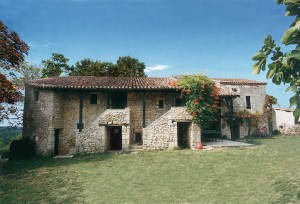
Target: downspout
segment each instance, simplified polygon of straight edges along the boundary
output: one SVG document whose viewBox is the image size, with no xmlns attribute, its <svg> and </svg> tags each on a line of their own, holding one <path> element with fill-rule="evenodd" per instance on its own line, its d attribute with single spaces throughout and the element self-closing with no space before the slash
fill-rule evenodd
<svg viewBox="0 0 300 204">
<path fill-rule="evenodd" d="M 229 99 L 230 107 L 230 126 L 231 136 L 231 140 L 234 140 L 235 138 L 234 127 L 233 122 L 234 118 L 232 117 L 234 117 L 233 112 L 233 98 L 231 98 Z"/>
<path fill-rule="evenodd" d="M 142 98 L 143 102 L 143 128 L 147 127 L 146 126 L 146 94 L 143 90 Z"/>
<path fill-rule="evenodd" d="M 79 112 L 79 132 L 82 132 L 83 126 L 83 92 L 80 92 L 80 105 L 79 109 L 80 107 Z"/>
</svg>

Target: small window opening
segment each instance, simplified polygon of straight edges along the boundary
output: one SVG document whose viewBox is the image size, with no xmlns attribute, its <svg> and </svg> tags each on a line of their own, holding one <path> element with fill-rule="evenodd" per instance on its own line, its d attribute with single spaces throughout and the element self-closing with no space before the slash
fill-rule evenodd
<svg viewBox="0 0 300 204">
<path fill-rule="evenodd" d="M 90 104 L 97 104 L 97 94 L 91 94 L 90 97 Z"/>
<path fill-rule="evenodd" d="M 135 142 L 138 143 L 142 143 L 142 133 L 135 133 Z"/>
<path fill-rule="evenodd" d="M 250 96 L 246 96 L 246 107 L 247 109 L 251 109 L 251 100 Z"/>
<path fill-rule="evenodd" d="M 164 107 L 164 100 L 159 100 L 159 109 L 163 109 Z"/>
<path fill-rule="evenodd" d="M 38 101 L 39 99 L 39 91 L 34 91 L 34 101 Z"/>
</svg>

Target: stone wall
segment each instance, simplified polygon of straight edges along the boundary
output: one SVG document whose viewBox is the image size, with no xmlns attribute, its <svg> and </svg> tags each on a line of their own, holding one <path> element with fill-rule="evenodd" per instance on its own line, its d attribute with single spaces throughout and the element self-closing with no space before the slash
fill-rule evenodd
<svg viewBox="0 0 300 204">
<path fill-rule="evenodd" d="M 192 123 L 192 116 L 188 113 L 184 107 L 172 107 L 171 109 L 147 127 L 143 129 L 144 140 L 143 141 L 143 148 L 147 150 L 158 149 L 162 150 L 163 149 L 171 149 L 178 146 L 177 133 L 177 122 L 189 122 L 188 132 L 187 139 L 191 148 L 195 148 L 196 144 L 201 141 L 201 131 L 199 125 Z"/>
<path fill-rule="evenodd" d="M 39 90 L 39 101 L 34 101 L 34 88 L 26 87 L 25 107 L 24 116 L 24 136 L 30 136 L 38 142 L 38 154 L 53 154 L 54 146 L 54 135 L 55 129 L 59 130 L 60 137 L 59 146 L 59 154 L 70 154 L 78 152 L 96 152 L 108 150 L 109 144 L 109 126 L 122 126 L 122 145 L 124 150 L 129 148 L 131 143 L 135 142 L 135 133 L 142 133 L 144 149 L 170 149 L 178 145 L 177 136 L 177 122 L 189 122 L 187 139 L 190 147 L 194 148 L 197 142 L 200 142 L 200 129 L 199 125 L 192 123 L 192 116 L 182 107 L 171 108 L 172 100 L 171 93 L 165 92 L 150 92 L 146 93 L 146 128 L 143 128 L 143 101 L 141 92 L 128 92 L 128 109 L 116 110 L 107 110 L 107 93 L 103 92 L 91 92 L 85 91 L 83 98 L 83 118 L 84 128 L 81 134 L 77 128 L 79 121 L 79 107 L 80 101 L 79 92 L 75 91 L 61 91 Z M 263 104 L 265 96 L 265 86 L 261 85 L 248 86 L 230 85 L 225 85 L 235 90 L 242 96 L 234 100 L 234 110 L 239 111 L 246 108 L 246 96 L 251 96 L 251 112 L 263 112 Z M 222 133 L 230 137 L 230 128 L 228 123 L 222 119 L 221 124 Z M 240 134 L 242 138 L 247 134 L 248 128 L 245 123 L 240 125 Z M 97 104 L 90 104 L 89 97 L 91 93 L 98 95 L 98 99 Z M 159 100 L 164 100 L 164 108 L 159 108 Z M 222 107 L 222 113 L 227 112 L 226 108 Z M 268 124 L 259 124 L 263 126 Z"/>
<path fill-rule="evenodd" d="M 25 94 L 24 121 L 23 136 L 33 138 L 37 143 L 37 153 L 44 155 L 54 153 L 54 137 L 55 129 L 59 130 L 59 146 L 58 153 L 62 155 L 67 154 L 72 154 L 77 152 L 79 143 L 78 138 L 79 131 L 77 128 L 77 123 L 79 123 L 79 102 L 80 104 L 79 92 L 73 91 L 63 91 L 41 90 L 35 89 L 27 86 Z M 90 92 L 85 92 L 83 100 L 83 117 L 84 129 L 89 128 L 90 126 L 97 117 L 106 110 L 106 103 L 107 101 L 105 95 L 100 93 L 98 94 L 99 100 L 99 104 L 89 104 L 89 100 Z M 34 100 L 34 91 L 39 91 L 39 101 Z"/>
<path fill-rule="evenodd" d="M 278 129 L 281 133 L 286 134 L 291 134 L 293 135 L 298 134 L 296 135 L 300 134 L 300 125 L 298 124 L 295 125 L 294 122 L 294 118 L 293 113 L 294 109 L 288 108 L 275 108 L 276 119 L 277 120 L 272 123 L 276 125 L 275 129 Z"/>
<path fill-rule="evenodd" d="M 129 144 L 134 142 L 135 133 L 142 133 L 143 117 L 143 105 L 141 95 L 142 93 L 128 92 L 128 105 L 131 109 L 113 110 L 107 109 L 107 102 L 106 93 L 102 92 L 91 92 L 85 91 L 83 97 L 83 116 L 82 121 L 84 125 L 83 131 L 79 132 L 77 125 L 79 122 L 80 100 L 80 92 L 76 91 L 63 91 L 41 90 L 39 93 L 39 99 L 36 103 L 34 100 L 34 88 L 26 87 L 24 123 L 24 136 L 29 136 L 35 139 L 38 144 L 38 154 L 54 154 L 54 138 L 55 129 L 59 130 L 59 147 L 58 152 L 60 155 L 73 154 L 77 152 L 96 152 L 109 150 L 109 127 L 105 126 L 122 126 L 122 146 L 124 150 L 129 149 Z M 170 94 L 165 92 L 154 92 L 152 93 L 147 93 L 146 104 L 146 125 L 148 126 L 171 108 L 171 101 Z M 91 94 L 97 94 L 98 100 L 97 104 L 90 104 L 89 98 Z M 158 100 L 164 100 L 164 108 L 158 108 Z"/>
<path fill-rule="evenodd" d="M 128 150 L 129 148 L 130 118 L 130 108 L 124 109 L 108 109 L 95 119 L 94 121 L 88 128 L 84 129 L 82 133 L 77 133 L 77 144 L 78 152 L 84 152 L 91 153 L 104 151 L 109 150 L 110 143 L 109 142 L 109 126 L 122 126 L 122 150 Z"/>
<path fill-rule="evenodd" d="M 258 112 L 263 113 L 264 111 L 264 106 L 263 108 L 265 98 L 266 96 L 266 89 L 265 85 L 221 85 L 226 87 L 237 92 L 237 93 L 241 96 L 234 99 L 233 108 L 234 106 L 234 112 L 242 111 L 243 110 L 247 110 L 251 112 L 252 113 Z M 221 130 L 223 135 L 226 135 L 229 139 L 231 136 L 231 134 L 229 122 L 223 118 L 221 120 Z M 245 123 L 240 122 L 240 137 L 243 138 L 247 135 L 248 135 L 248 125 L 244 122 Z M 246 104 L 246 96 L 250 96 L 251 102 L 251 109 L 247 109 Z M 268 125 L 267 121 L 261 121 L 259 125 L 259 127 L 268 127 Z M 228 112 L 228 110 L 223 104 L 221 109 L 222 115 L 226 112 Z M 251 128 L 250 135 L 256 129 L 252 126 Z"/>
<path fill-rule="evenodd" d="M 126 109 L 106 109 L 97 119 L 97 120 L 99 124 L 97 125 L 121 125 L 119 126 L 126 125 L 130 125 L 130 109 L 128 108 L 124 108 Z"/>
<path fill-rule="evenodd" d="M 94 129 L 95 133 L 90 135 L 93 139 L 89 140 L 84 143 L 84 147 L 80 146 L 81 142 L 85 140 L 78 140 L 82 134 L 78 131 L 77 125 L 79 122 L 80 98 L 79 92 L 73 91 L 69 91 L 64 93 L 64 102 L 63 123 L 62 136 L 59 144 L 60 154 L 74 154 L 80 150 L 87 149 L 87 143 L 93 143 L 88 151 L 95 150 L 104 149 L 99 146 L 99 141 L 92 140 L 99 137 L 99 133 L 104 132 L 101 128 L 95 127 L 94 123 L 95 119 L 99 116 L 106 110 L 107 102 L 105 95 L 98 92 L 85 92 L 83 96 L 83 116 L 82 120 L 84 125 L 83 132 L 90 129 Z M 98 95 L 98 104 L 90 104 L 89 98 L 91 93 Z"/>
<path fill-rule="evenodd" d="M 37 142 L 37 153 L 42 155 L 53 154 L 54 146 L 54 127 L 61 128 L 63 123 L 62 117 L 63 103 L 61 99 L 61 93 L 56 93 L 51 91 L 34 89 L 26 86 L 25 95 L 25 101 L 23 121 L 23 137 L 29 137 Z M 35 100 L 35 93 L 38 93 L 38 101 Z"/>
<path fill-rule="evenodd" d="M 171 95 L 170 93 L 162 92 L 150 92 L 152 93 L 147 92 L 146 95 L 146 110 L 145 108 L 146 113 L 145 117 L 146 123 L 146 127 L 150 125 L 152 122 L 156 120 L 165 113 L 171 108 Z M 128 107 L 130 107 L 130 117 L 131 115 L 130 122 L 131 126 L 130 133 L 130 142 L 133 143 L 135 142 L 135 133 L 142 133 L 143 131 L 143 98 L 142 92 L 129 92 L 128 95 Z M 162 109 L 159 108 L 158 103 L 159 100 L 164 100 L 164 108 Z"/>
</svg>

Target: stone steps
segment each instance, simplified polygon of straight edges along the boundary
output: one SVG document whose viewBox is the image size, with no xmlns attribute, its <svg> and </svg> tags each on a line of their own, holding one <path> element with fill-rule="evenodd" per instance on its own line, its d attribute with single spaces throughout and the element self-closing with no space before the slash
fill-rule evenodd
<svg viewBox="0 0 300 204">
<path fill-rule="evenodd" d="M 130 151 L 143 151 L 143 145 L 131 144 L 130 147 Z"/>
</svg>

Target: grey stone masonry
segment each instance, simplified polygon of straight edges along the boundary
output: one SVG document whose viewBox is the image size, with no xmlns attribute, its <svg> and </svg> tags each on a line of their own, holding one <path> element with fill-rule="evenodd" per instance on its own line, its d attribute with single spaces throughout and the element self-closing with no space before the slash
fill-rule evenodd
<svg viewBox="0 0 300 204">
<path fill-rule="evenodd" d="M 227 88 L 234 91 L 239 94 L 239 97 L 235 98 L 233 101 L 234 113 L 236 113 L 240 111 L 246 110 L 252 113 L 256 113 L 257 112 L 263 114 L 264 112 L 264 102 L 266 95 L 266 86 L 264 85 L 258 85 L 255 84 L 251 85 L 226 85 Z M 228 121 L 224 118 L 221 118 L 221 130 L 222 134 L 227 136 L 229 139 L 231 136 L 230 125 Z M 249 125 L 245 122 L 240 121 L 238 122 L 239 128 L 239 136 L 240 138 L 244 138 L 248 133 Z M 259 122 L 259 127 L 268 127 L 268 125 L 267 121 L 263 120 Z M 224 115 L 224 113 L 228 112 L 228 109 L 222 103 L 221 111 L 221 115 Z M 254 126 L 252 124 L 250 134 L 255 130 Z M 246 101 L 247 96 L 249 99 L 249 103 L 248 105 L 251 107 L 247 107 L 247 99 Z M 234 120 L 236 120 L 235 117 Z"/>
<path fill-rule="evenodd" d="M 188 140 L 190 148 L 194 149 L 196 146 L 196 144 L 201 142 L 201 130 L 198 124 L 192 122 L 192 116 L 186 111 L 185 107 L 172 107 L 171 109 L 147 127 L 143 129 L 144 140 L 143 141 L 143 148 L 147 150 L 159 149 L 160 150 L 167 149 L 171 149 L 178 146 L 177 133 L 177 122 L 188 122 L 189 126 L 188 131 L 186 136 Z"/>
<path fill-rule="evenodd" d="M 181 91 L 169 82 L 175 82 L 176 78 L 127 77 L 56 77 L 54 78 L 47 78 L 30 82 L 25 87 L 25 98 L 23 128 L 23 137 L 29 137 L 37 142 L 37 154 L 46 155 L 56 154 L 63 155 L 84 152 L 90 153 L 106 151 L 112 149 L 130 150 L 130 145 L 142 145 L 144 150 L 169 149 L 180 146 L 187 146 L 193 149 L 201 142 L 201 126 L 193 122 L 190 113 L 183 107 L 172 107 L 181 103 L 177 98 Z M 250 80 L 227 79 L 227 80 L 218 79 L 222 97 L 233 99 L 234 113 L 246 109 L 252 113 L 258 112 L 263 113 L 263 105 L 266 94 L 266 84 Z M 221 131 L 223 135 L 231 136 L 230 123 L 223 117 L 219 120 L 217 129 Z M 235 132 L 242 138 L 247 134 L 248 124 L 237 121 Z M 228 109 L 222 104 L 221 115 L 226 115 Z M 260 128 L 268 125 L 262 120 L 259 124 Z M 124 109 L 107 109 L 120 106 Z M 122 94 L 123 98 L 117 98 L 118 94 Z M 116 142 L 118 146 L 114 147 Z"/>
<path fill-rule="evenodd" d="M 78 152 L 84 152 L 91 153 L 100 152 L 104 151 L 109 150 L 109 141 L 107 138 L 109 137 L 108 126 L 122 126 L 122 150 L 129 150 L 129 135 L 130 127 L 126 127 L 130 125 L 130 111 L 129 107 L 124 109 L 108 109 L 95 119 L 93 123 L 88 127 L 84 129 L 82 133 L 77 133 L 77 142 L 76 147 L 77 145 Z"/>
</svg>

